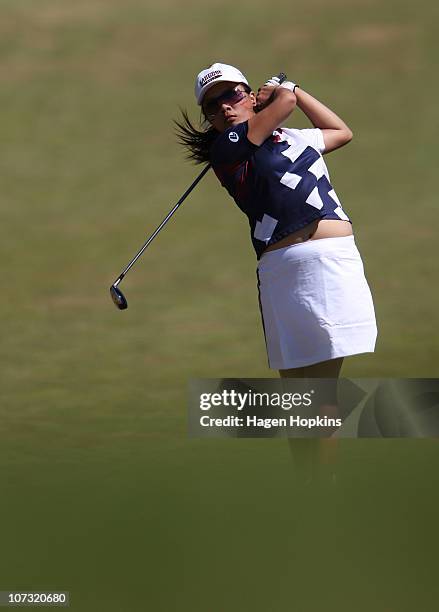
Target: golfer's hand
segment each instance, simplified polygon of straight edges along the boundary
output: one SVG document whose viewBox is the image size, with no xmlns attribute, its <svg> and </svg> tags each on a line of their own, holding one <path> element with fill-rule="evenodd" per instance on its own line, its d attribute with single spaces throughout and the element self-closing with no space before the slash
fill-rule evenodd
<svg viewBox="0 0 439 612">
<path fill-rule="evenodd" d="M 257 104 L 255 109 L 258 113 L 261 109 L 262 110 L 268 106 L 272 101 L 274 99 L 275 93 L 277 86 L 269 85 L 265 85 L 261 87 L 257 90 L 256 100 Z"/>
</svg>

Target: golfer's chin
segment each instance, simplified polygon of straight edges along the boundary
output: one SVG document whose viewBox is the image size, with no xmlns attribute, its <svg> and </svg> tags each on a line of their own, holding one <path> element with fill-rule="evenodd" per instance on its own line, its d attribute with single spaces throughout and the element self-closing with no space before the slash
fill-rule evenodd
<svg viewBox="0 0 439 612">
<path fill-rule="evenodd" d="M 240 117 L 234 116 L 223 120 L 222 124 L 222 128 L 221 132 L 226 130 L 233 126 L 236 126 L 246 120 Z"/>
</svg>

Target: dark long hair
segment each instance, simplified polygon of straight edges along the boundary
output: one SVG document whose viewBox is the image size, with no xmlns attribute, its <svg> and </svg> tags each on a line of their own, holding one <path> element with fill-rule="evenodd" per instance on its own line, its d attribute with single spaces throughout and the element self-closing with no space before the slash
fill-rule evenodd
<svg viewBox="0 0 439 612">
<path fill-rule="evenodd" d="M 218 131 L 210 125 L 203 111 L 201 111 L 200 119 L 201 129 L 196 128 L 189 118 L 188 113 L 184 109 L 180 108 L 182 120 L 174 120 L 178 142 L 188 151 L 187 157 L 192 160 L 197 164 L 206 163 L 210 162 L 210 150 L 214 142 L 219 135 Z M 251 93 L 251 87 L 244 83 L 241 83 L 247 93 Z"/>
<path fill-rule="evenodd" d="M 179 144 L 189 151 L 187 157 L 192 160 L 197 164 L 209 162 L 210 156 L 210 150 L 213 143 L 219 135 L 218 131 L 210 125 L 203 128 L 202 126 L 208 124 L 205 118 L 201 123 L 201 129 L 196 128 L 189 118 L 187 111 L 180 108 L 182 119 L 173 121 L 177 129 L 175 130 Z"/>
</svg>

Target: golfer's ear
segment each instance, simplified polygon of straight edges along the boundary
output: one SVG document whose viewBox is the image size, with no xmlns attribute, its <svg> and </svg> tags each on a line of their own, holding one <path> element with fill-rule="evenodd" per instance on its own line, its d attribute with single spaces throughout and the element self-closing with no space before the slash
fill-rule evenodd
<svg viewBox="0 0 439 612">
<path fill-rule="evenodd" d="M 256 96 L 255 92 L 253 91 L 252 90 L 249 94 L 249 96 L 251 100 L 254 107 L 257 105 Z"/>
</svg>

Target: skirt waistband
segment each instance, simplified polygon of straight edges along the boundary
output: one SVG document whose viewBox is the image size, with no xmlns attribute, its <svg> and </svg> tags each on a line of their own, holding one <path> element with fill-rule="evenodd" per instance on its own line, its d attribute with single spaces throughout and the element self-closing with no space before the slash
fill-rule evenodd
<svg viewBox="0 0 439 612">
<path fill-rule="evenodd" d="M 262 271 L 270 268 L 274 265 L 289 261 L 301 261 L 309 259 L 313 259 L 321 255 L 340 257 L 359 257 L 359 253 L 355 243 L 354 235 L 347 235 L 349 236 L 324 238 L 316 240 L 308 240 L 308 241 L 291 245 L 265 253 L 258 262 L 257 270 Z"/>
</svg>

